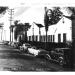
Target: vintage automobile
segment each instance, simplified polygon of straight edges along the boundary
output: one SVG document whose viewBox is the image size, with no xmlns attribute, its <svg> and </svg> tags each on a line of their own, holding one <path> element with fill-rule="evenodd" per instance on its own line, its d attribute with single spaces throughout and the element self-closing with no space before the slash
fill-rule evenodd
<svg viewBox="0 0 75 75">
<path fill-rule="evenodd" d="M 3 41 L 4 46 L 5 45 L 8 45 L 9 41 Z"/>
<path fill-rule="evenodd" d="M 11 46 L 12 42 L 9 41 L 8 45 Z"/>
<path fill-rule="evenodd" d="M 36 56 L 38 55 L 39 51 L 37 48 L 38 47 L 33 46 L 29 48 L 28 49 L 28 53 L 33 55 Z"/>
<path fill-rule="evenodd" d="M 66 64 L 70 62 L 69 59 L 70 61 L 70 50 L 71 52 L 70 48 L 56 48 L 52 50 L 51 49 L 50 55 L 52 60 L 59 63 L 61 65 L 62 65 Z"/>
<path fill-rule="evenodd" d="M 24 43 L 24 44 L 20 46 L 20 51 L 26 52 L 28 49 L 29 47 L 30 49 L 31 45 L 27 43 Z"/>
<path fill-rule="evenodd" d="M 41 57 L 45 58 L 49 60 L 51 59 L 50 52 L 40 48 L 39 51 L 39 52 L 37 56 L 37 57 Z"/>
<path fill-rule="evenodd" d="M 42 49 L 38 49 L 38 48 L 34 46 L 30 48 L 28 48 L 28 51 L 31 55 L 32 54 L 36 57 L 42 57 L 47 59 L 51 59 L 51 58 L 48 51 Z"/>
</svg>

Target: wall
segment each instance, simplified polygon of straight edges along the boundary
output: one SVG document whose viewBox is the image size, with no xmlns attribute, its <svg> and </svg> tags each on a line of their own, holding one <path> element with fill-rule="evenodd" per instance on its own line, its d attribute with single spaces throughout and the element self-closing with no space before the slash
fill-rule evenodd
<svg viewBox="0 0 75 75">
<path fill-rule="evenodd" d="M 37 25 L 33 24 L 29 30 L 27 32 L 27 36 L 33 36 L 33 31 L 34 33 L 34 37 L 37 36 L 39 36 L 39 28 Z M 37 41 L 39 41 L 39 37 L 38 37 Z M 34 27 L 34 32 L 33 30 Z M 35 37 L 34 40 L 35 42 Z M 29 38 L 28 37 L 28 39 L 29 39 Z M 32 39 L 31 38 L 31 40 L 32 40 Z"/>
<path fill-rule="evenodd" d="M 61 34 L 61 42 L 63 42 L 63 34 L 66 33 L 66 37 L 67 41 L 72 41 L 72 28 L 71 24 L 72 26 L 71 20 L 67 19 L 69 18 L 63 17 L 57 24 L 49 26 L 48 31 L 48 33 L 46 34 L 50 35 L 54 35 L 55 37 L 54 36 L 55 40 L 53 41 L 58 42 L 58 34 Z M 45 28 L 44 26 L 42 29 L 41 27 L 41 35 L 46 35 Z M 64 20 L 64 24 L 63 22 Z M 64 18 L 64 19 L 63 20 L 63 18 Z"/>
</svg>

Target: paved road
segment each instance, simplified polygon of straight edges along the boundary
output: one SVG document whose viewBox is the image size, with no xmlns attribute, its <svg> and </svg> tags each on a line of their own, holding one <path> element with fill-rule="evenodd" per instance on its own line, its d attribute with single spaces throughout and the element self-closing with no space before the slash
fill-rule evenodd
<svg viewBox="0 0 75 75">
<path fill-rule="evenodd" d="M 0 45 L 0 71 L 62 71 L 62 68 L 60 66 L 50 62 L 50 61 L 47 60 L 42 58 L 36 58 L 32 56 L 20 53 L 18 49 L 14 49 L 13 47 L 2 45 Z"/>
</svg>

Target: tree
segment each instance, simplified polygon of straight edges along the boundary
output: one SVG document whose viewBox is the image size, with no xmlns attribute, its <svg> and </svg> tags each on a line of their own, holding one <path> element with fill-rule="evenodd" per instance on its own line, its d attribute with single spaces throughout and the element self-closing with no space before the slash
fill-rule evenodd
<svg viewBox="0 0 75 75">
<path fill-rule="evenodd" d="M 75 58 L 75 7 L 68 7 L 68 9 L 72 12 L 71 16 L 65 16 L 68 17 L 70 20 L 71 18 L 72 24 L 72 45 L 70 55 L 71 57 L 70 62 L 71 60 L 70 64 L 71 68 L 74 68 L 75 61 L 74 56 Z"/>
<path fill-rule="evenodd" d="M 50 16 L 52 16 L 50 20 L 49 19 L 49 24 L 52 25 L 58 23 L 58 21 L 62 18 L 60 17 L 64 14 L 60 11 L 60 7 L 54 7 L 53 12 L 52 10 L 52 15 Z"/>
<path fill-rule="evenodd" d="M 72 13 L 72 15 L 75 15 L 75 7 L 68 7 L 68 8 Z"/>
<path fill-rule="evenodd" d="M 23 32 L 23 25 L 24 24 L 20 23 L 21 24 L 15 23 L 15 26 L 14 37 L 16 41 L 19 34 L 20 36 L 21 32 Z"/>
<path fill-rule="evenodd" d="M 5 14 L 5 13 L 8 8 L 9 7 L 0 7 L 0 14 L 3 14 L 1 13 Z"/>
<path fill-rule="evenodd" d="M 13 25 L 11 25 L 10 28 L 12 35 L 12 43 L 13 41 L 13 30 L 15 26 Z"/>
<path fill-rule="evenodd" d="M 59 7 L 54 7 L 54 9 L 53 10 L 49 9 L 48 10 L 46 6 L 45 9 L 44 21 L 46 33 L 46 46 L 47 44 L 47 33 L 49 25 L 52 25 L 58 23 L 59 19 L 60 20 L 63 13 L 61 12 Z"/>
<path fill-rule="evenodd" d="M 25 38 L 24 42 L 27 42 L 27 33 L 28 29 L 32 26 L 28 23 L 24 23 L 24 29 L 23 29 L 25 33 L 25 35 L 24 40 Z"/>
<path fill-rule="evenodd" d="M 27 32 L 30 27 L 31 27 L 29 23 L 23 23 L 25 24 L 21 23 L 18 23 L 17 19 L 14 23 L 15 25 L 14 37 L 15 36 L 14 38 L 17 40 L 18 35 L 22 35 L 23 37 L 23 38 L 19 40 L 23 40 L 23 42 L 27 42 Z"/>
<path fill-rule="evenodd" d="M 68 11 L 72 13 L 71 14 L 70 16 L 62 15 L 65 16 L 67 18 L 69 18 L 72 22 L 72 42 L 69 42 L 68 45 L 69 49 L 70 47 L 70 51 L 67 52 L 67 56 L 69 56 L 69 59 L 66 60 L 70 61 L 66 64 L 68 66 L 65 66 L 71 68 L 71 71 L 74 67 L 75 61 L 74 56 L 75 58 L 75 7 L 67 7 Z"/>
</svg>

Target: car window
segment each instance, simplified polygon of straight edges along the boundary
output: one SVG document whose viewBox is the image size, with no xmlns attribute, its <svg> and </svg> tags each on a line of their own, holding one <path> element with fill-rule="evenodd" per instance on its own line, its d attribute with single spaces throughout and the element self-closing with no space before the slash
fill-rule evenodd
<svg viewBox="0 0 75 75">
<path fill-rule="evenodd" d="M 31 48 L 36 49 L 38 49 L 34 46 Z"/>
<path fill-rule="evenodd" d="M 30 46 L 28 43 L 26 46 Z"/>
</svg>

